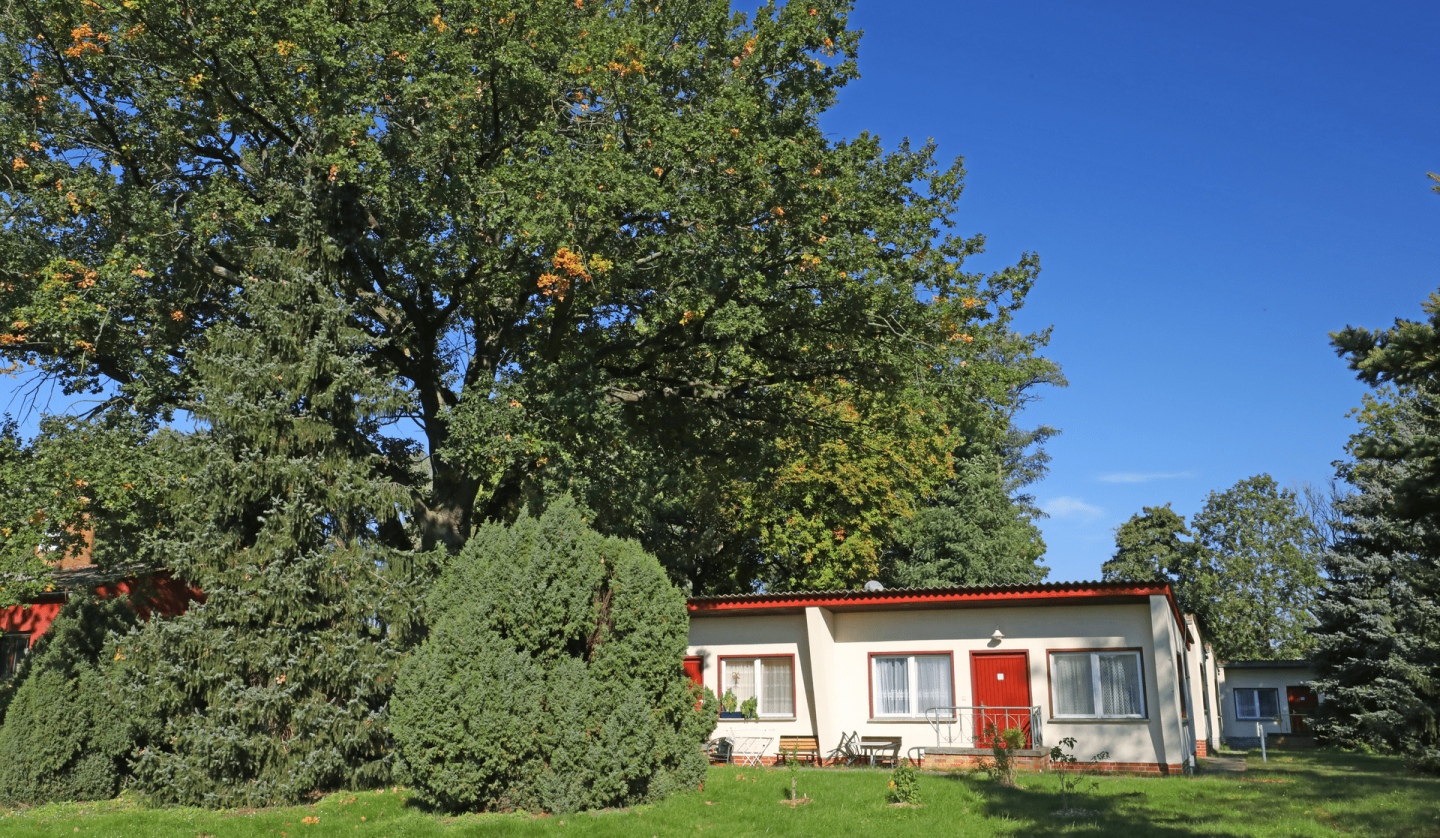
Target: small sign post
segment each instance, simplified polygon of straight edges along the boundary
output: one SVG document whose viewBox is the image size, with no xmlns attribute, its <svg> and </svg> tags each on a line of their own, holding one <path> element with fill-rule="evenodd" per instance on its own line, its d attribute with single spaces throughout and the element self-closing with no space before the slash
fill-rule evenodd
<svg viewBox="0 0 1440 838">
<path fill-rule="evenodd" d="M 1257 734 L 1259 739 L 1262 752 L 1262 762 L 1268 762 L 1268 758 L 1266 754 L 1266 732 L 1261 722 L 1257 721 L 1256 726 Z"/>
</svg>

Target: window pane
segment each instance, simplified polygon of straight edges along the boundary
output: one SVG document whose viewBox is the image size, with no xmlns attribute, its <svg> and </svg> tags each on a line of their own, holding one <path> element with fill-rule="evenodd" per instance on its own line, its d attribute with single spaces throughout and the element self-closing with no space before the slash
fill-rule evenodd
<svg viewBox="0 0 1440 838">
<path fill-rule="evenodd" d="M 1265 717 L 1273 717 L 1279 715 L 1278 692 L 1273 689 L 1261 689 L 1256 691 L 1260 713 L 1259 715 Z"/>
<path fill-rule="evenodd" d="M 9 635 L 0 635 L 0 679 L 8 678 L 14 675 L 17 667 L 28 651 L 29 639 L 29 634 L 11 634 Z"/>
<path fill-rule="evenodd" d="M 759 712 L 768 715 L 794 715 L 794 706 L 792 662 L 787 657 L 761 660 L 763 694 L 761 698 Z"/>
<path fill-rule="evenodd" d="M 949 655 L 928 655 L 915 657 L 918 673 L 918 681 L 919 703 L 916 709 L 920 715 L 930 708 L 953 706 L 953 700 L 951 694 L 951 664 Z"/>
<path fill-rule="evenodd" d="M 1255 719 L 1258 715 L 1256 690 L 1241 690 L 1237 689 L 1234 693 L 1236 705 L 1237 719 Z"/>
<path fill-rule="evenodd" d="M 730 660 L 725 662 L 725 687 L 735 695 L 737 702 L 742 703 L 749 698 L 755 695 L 754 663 L 750 660 Z"/>
<path fill-rule="evenodd" d="M 1056 654 L 1052 656 L 1052 669 L 1055 706 L 1054 711 L 1055 715 L 1074 716 L 1087 716 L 1095 714 L 1093 688 L 1094 684 L 1091 667 L 1091 655 L 1087 653 L 1075 654 Z"/>
<path fill-rule="evenodd" d="M 876 714 L 881 715 L 907 715 L 911 712 L 908 691 L 909 687 L 907 661 L 906 657 L 878 657 L 874 659 L 875 665 L 875 693 Z"/>
<path fill-rule="evenodd" d="M 1109 716 L 1143 716 L 1143 706 L 1138 661 L 1138 656 L 1132 653 L 1118 654 L 1103 654 L 1098 656 L 1103 714 Z"/>
</svg>

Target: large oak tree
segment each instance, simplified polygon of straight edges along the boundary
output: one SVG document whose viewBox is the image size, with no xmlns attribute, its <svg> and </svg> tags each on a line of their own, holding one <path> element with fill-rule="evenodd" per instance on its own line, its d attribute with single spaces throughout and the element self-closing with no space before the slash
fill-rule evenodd
<svg viewBox="0 0 1440 838">
<path fill-rule="evenodd" d="M 1035 377 L 1037 336 L 1016 335 L 1010 321 L 1039 271 L 1033 256 L 992 275 L 962 269 L 984 240 L 948 233 L 964 171 L 937 164 L 931 145 L 884 150 L 874 136 L 832 142 L 817 121 L 856 72 L 858 33 L 847 28 L 848 3 L 823 0 L 765 6 L 749 19 L 722 2 L 424 2 L 242 0 L 21 0 L 0 10 L 0 214 L 0 351 L 11 361 L 74 392 L 105 393 L 104 409 L 167 419 L 194 394 L 193 359 L 215 323 L 246 321 L 245 283 L 279 259 L 326 254 L 335 293 L 374 341 L 376 373 L 403 383 L 412 405 L 392 418 L 418 428 L 425 468 L 396 459 L 390 478 L 410 487 L 412 532 L 422 546 L 460 547 L 478 520 L 511 518 L 525 502 L 566 489 L 585 499 L 606 531 L 639 537 L 679 577 L 712 590 L 771 584 L 850 584 L 871 574 L 891 523 L 950 478 L 960 442 L 1001 436 L 1018 393 Z"/>
</svg>

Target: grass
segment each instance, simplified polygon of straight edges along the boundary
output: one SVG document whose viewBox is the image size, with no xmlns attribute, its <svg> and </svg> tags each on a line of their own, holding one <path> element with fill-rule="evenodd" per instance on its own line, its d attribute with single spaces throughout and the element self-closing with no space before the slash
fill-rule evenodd
<svg viewBox="0 0 1440 838">
<path fill-rule="evenodd" d="M 937 834 L 965 836 L 1058 835 L 1180 838 L 1184 836 L 1395 836 L 1440 838 L 1440 779 L 1411 776 L 1395 758 L 1318 751 L 1273 753 L 1268 764 L 1252 753 L 1244 777 L 1098 778 L 1098 786 L 1069 804 L 1097 812 L 1089 819 L 1061 819 L 1050 814 L 1062 807 L 1057 778 L 1046 775 L 1020 775 L 1021 789 L 999 788 L 982 775 L 926 774 L 920 778 L 923 807 L 907 809 L 885 805 L 888 772 L 864 770 L 800 770 L 798 788 L 815 802 L 795 809 L 778 804 L 789 790 L 789 771 L 713 767 L 702 791 L 680 795 L 656 805 L 621 811 L 536 818 L 528 815 L 470 815 L 452 818 L 426 813 L 402 789 L 330 795 L 313 806 L 218 812 L 194 809 L 150 809 L 131 797 L 95 804 L 66 804 L 15 810 L 0 809 L 0 834 L 8 838 L 81 835 L 87 838 L 339 838 L 419 838 L 423 836 L 611 836 L 672 838 L 676 836 L 906 836 Z"/>
</svg>

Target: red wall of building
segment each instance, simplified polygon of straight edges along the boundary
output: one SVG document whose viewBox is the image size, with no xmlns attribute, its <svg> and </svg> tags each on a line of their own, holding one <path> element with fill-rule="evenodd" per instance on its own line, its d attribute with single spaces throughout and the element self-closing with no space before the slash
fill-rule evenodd
<svg viewBox="0 0 1440 838">
<path fill-rule="evenodd" d="M 153 613 L 171 616 L 183 614 L 191 602 L 204 602 L 204 595 L 188 588 L 165 571 L 139 579 L 128 579 L 96 587 L 96 593 L 101 599 L 129 595 L 132 607 L 146 620 Z M 46 631 L 58 614 L 63 604 L 63 599 L 56 595 L 43 601 L 30 604 L 0 608 L 0 633 L 29 633 L 31 646 Z"/>
</svg>

